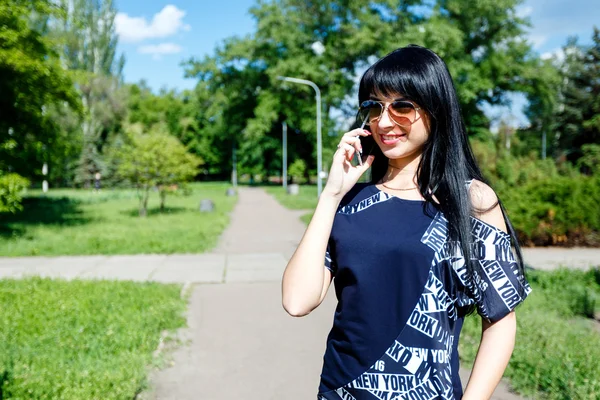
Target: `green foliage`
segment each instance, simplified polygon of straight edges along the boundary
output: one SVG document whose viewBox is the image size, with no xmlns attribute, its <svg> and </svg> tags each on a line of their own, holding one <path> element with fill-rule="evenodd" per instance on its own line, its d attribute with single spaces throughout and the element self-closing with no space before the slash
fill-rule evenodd
<svg viewBox="0 0 600 400">
<path fill-rule="evenodd" d="M 0 213 L 8 212 L 13 213 L 22 210 L 22 196 L 24 191 L 29 185 L 29 181 L 17 174 L 12 173 L 10 174 L 0 175 Z"/>
<path fill-rule="evenodd" d="M 600 174 L 600 144 L 586 144 L 581 147 L 582 157 L 578 160 L 577 165 L 581 170 L 590 174 Z"/>
<path fill-rule="evenodd" d="M 22 280 L 0 280 L 0 308 L 11 312 L 3 312 L 0 318 L 0 391 L 3 399 L 132 399 L 147 383 L 148 368 L 152 361 L 152 354 L 158 345 L 163 330 L 171 331 L 184 325 L 185 301 L 179 297 L 180 287 L 176 285 L 162 285 L 154 283 L 71 281 L 54 281 L 47 279 L 34 278 Z"/>
<path fill-rule="evenodd" d="M 120 131 L 127 110 L 125 106 L 126 92 L 121 86 L 118 78 L 109 76 L 99 75 L 83 71 L 77 71 L 77 80 L 79 92 L 86 107 L 86 113 L 80 124 L 81 150 L 78 158 L 75 179 L 75 183 L 86 187 L 90 186 L 95 174 L 99 172 L 106 176 L 109 171 L 106 148 Z"/>
<path fill-rule="evenodd" d="M 518 323 L 516 346 L 505 374 L 510 380 L 512 387 L 522 394 L 535 398 L 560 399 L 591 399 L 600 397 L 600 335 L 598 335 L 598 323 L 580 316 L 582 311 L 571 297 L 573 293 L 585 291 L 589 299 L 600 299 L 600 286 L 594 277 L 600 270 L 596 269 L 587 272 L 564 269 L 550 272 L 532 271 L 528 275 L 533 291 L 523 305 L 517 309 Z M 476 354 L 481 330 L 479 317 L 466 318 L 459 347 L 461 358 L 468 363 L 472 363 Z"/>
<path fill-rule="evenodd" d="M 220 236 L 229 223 L 231 211 L 235 205 L 236 197 L 224 195 L 229 184 L 221 183 L 194 183 L 190 185 L 190 196 L 178 196 L 173 198 L 162 213 L 159 207 L 159 196 L 152 191 L 149 201 L 148 217 L 140 220 L 136 191 L 105 188 L 100 192 L 80 190 L 52 189 L 45 195 L 38 191 L 30 191 L 23 201 L 26 212 L 4 215 L 0 221 L 0 256 L 33 256 L 141 254 L 201 253 L 211 250 L 217 243 Z M 198 208 L 201 199 L 211 199 L 217 207 L 213 213 L 199 213 Z"/>
<path fill-rule="evenodd" d="M 380 57 L 399 46 L 415 43 L 431 47 L 446 60 L 455 78 L 470 132 L 477 137 L 489 137 L 489 122 L 479 107 L 483 103 L 504 104 L 509 91 L 530 91 L 532 81 L 537 78 L 537 60 L 530 47 L 522 38 L 527 24 L 516 13 L 517 0 L 480 1 L 475 4 L 457 0 L 428 2 L 417 0 L 403 2 L 382 0 L 366 3 L 358 0 L 309 2 L 297 0 L 275 0 L 268 2 L 260 2 L 250 10 L 257 23 L 257 31 L 243 38 L 226 39 L 211 57 L 187 62 L 187 75 L 199 79 L 196 93 L 204 118 L 197 128 L 222 155 L 229 154 L 233 141 L 238 143 L 240 167 L 241 172 L 265 175 L 278 172 L 280 165 L 280 123 L 284 120 L 302 135 L 290 135 L 290 159 L 304 159 L 310 172 L 315 169 L 315 107 L 313 90 L 309 87 L 281 82 L 277 76 L 289 76 L 307 79 L 316 83 L 322 92 L 324 133 L 324 148 L 333 147 L 337 134 L 347 129 L 347 118 L 355 115 L 356 99 L 347 97 L 355 92 L 355 75 L 367 65 L 370 56 Z M 334 108 L 342 110 L 344 122 L 332 120 L 329 113 Z M 227 168 L 228 157 L 222 157 L 220 168 Z M 325 49 L 323 53 L 315 52 L 319 45 Z"/>
<path fill-rule="evenodd" d="M 7 0 L 0 2 L 0 92 L 0 170 L 9 170 L 29 178 L 41 175 L 41 167 L 44 161 L 48 161 L 53 145 L 61 139 L 56 124 L 44 110 L 56 104 L 66 104 L 77 113 L 81 111 L 81 104 L 77 98 L 72 81 L 66 71 L 62 68 L 58 55 L 55 51 L 54 43 L 46 34 L 48 16 L 55 17 L 61 13 L 51 0 L 20 1 L 14 0 Z M 36 24 L 35 16 L 39 17 Z"/>
<path fill-rule="evenodd" d="M 472 141 L 473 150 L 484 175 L 488 179 L 507 209 L 508 215 L 516 230 L 522 243 L 529 245 L 589 245 L 596 246 L 600 244 L 600 175 L 588 176 L 580 174 L 570 163 L 557 164 L 553 159 L 540 160 L 534 155 L 517 157 L 513 156 L 503 146 L 495 146 L 493 142 Z M 593 163 L 594 149 L 592 145 L 589 160 Z"/>
<path fill-rule="evenodd" d="M 291 177 L 294 183 L 302 183 L 304 179 L 306 172 L 306 163 L 301 159 L 297 159 L 289 166 L 288 173 L 290 177 Z"/>
<path fill-rule="evenodd" d="M 566 176 L 549 176 L 538 180 L 532 180 L 520 185 L 499 190 L 499 195 L 506 207 L 512 222 L 519 234 L 521 241 L 527 244 L 546 245 L 566 244 L 571 245 L 600 245 L 600 207 L 600 176 L 591 177 L 583 176 L 570 177 Z"/>
<path fill-rule="evenodd" d="M 549 142 L 555 149 L 555 156 L 565 156 L 569 161 L 576 163 L 578 159 L 582 157 L 582 145 L 600 143 L 600 83 L 597 78 L 600 74 L 600 30 L 595 26 L 592 38 L 592 44 L 588 46 L 579 45 L 576 38 L 571 38 L 563 49 L 564 61 L 556 62 L 561 74 L 559 102 L 554 110 L 552 131 L 554 134 L 549 137 Z"/>
<path fill-rule="evenodd" d="M 164 209 L 164 202 L 167 191 L 170 186 L 184 183 L 194 178 L 198 173 L 198 167 L 203 161 L 191 153 L 174 137 L 158 131 L 150 134 L 133 134 L 130 139 L 130 143 L 118 150 L 115 157 L 118 161 L 118 175 L 136 186 L 140 194 L 140 216 L 146 216 L 149 193 L 152 188 L 157 187 L 161 195 L 161 209 Z"/>
</svg>

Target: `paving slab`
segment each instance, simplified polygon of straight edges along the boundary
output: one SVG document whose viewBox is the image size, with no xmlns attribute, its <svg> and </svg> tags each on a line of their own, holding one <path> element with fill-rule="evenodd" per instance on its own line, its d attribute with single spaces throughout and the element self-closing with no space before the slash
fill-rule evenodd
<svg viewBox="0 0 600 400">
<path fill-rule="evenodd" d="M 7 268 L 24 267 L 28 268 L 33 267 L 37 265 L 41 265 L 46 264 L 52 260 L 52 257 L 0 257 L 0 268 Z"/>
<path fill-rule="evenodd" d="M 273 281 L 280 282 L 288 260 L 280 253 L 254 253 L 252 254 L 231 254 L 227 256 L 227 264 L 225 282 L 264 282 Z"/>
<path fill-rule="evenodd" d="M 292 256 L 306 228 L 305 224 L 298 218 L 298 212 L 290 211 L 277 202 L 274 197 L 268 194 L 262 188 L 254 188 L 240 187 L 238 191 L 239 200 L 231 216 L 230 224 L 221 237 L 214 253 L 238 254 L 257 253 L 281 253 L 287 260 Z"/>
<path fill-rule="evenodd" d="M 164 262 L 167 257 L 166 255 L 139 255 L 135 256 L 113 256 L 109 257 L 98 265 L 94 269 L 87 271 L 80 275 L 81 278 L 102 279 L 130 280 L 135 281 L 148 281 L 152 273 Z"/>
<path fill-rule="evenodd" d="M 536 248 L 523 248 L 523 256 L 525 264 L 530 266 L 535 269 L 548 270 L 556 269 L 560 267 L 583 269 L 587 269 L 593 267 L 600 267 L 600 249 L 596 248 L 588 248 L 576 247 L 572 248 L 550 247 L 538 247 Z"/>
<path fill-rule="evenodd" d="M 224 276 L 226 260 L 226 254 L 204 254 L 202 255 L 171 255 L 165 258 L 162 264 L 157 267 L 150 277 L 151 280 L 166 283 L 188 282 L 191 283 L 222 283 L 224 280 Z"/>
<path fill-rule="evenodd" d="M 299 319 L 288 316 L 281 306 L 279 282 L 249 284 L 233 283 L 222 285 L 196 285 L 190 299 L 188 322 L 192 337 L 192 342 L 179 348 L 172 354 L 173 366 L 154 374 L 151 394 L 144 398 L 167 400 L 194 400 L 198 399 L 223 400 L 239 399 L 250 400 L 297 400 L 316 399 L 327 334 L 331 326 L 335 305 L 334 298 L 328 298 L 322 306 L 306 317 Z"/>
</svg>

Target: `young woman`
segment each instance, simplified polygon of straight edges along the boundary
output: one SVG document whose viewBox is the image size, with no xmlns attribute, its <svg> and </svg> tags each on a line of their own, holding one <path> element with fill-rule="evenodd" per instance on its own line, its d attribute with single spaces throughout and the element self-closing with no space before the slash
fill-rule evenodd
<svg viewBox="0 0 600 400">
<path fill-rule="evenodd" d="M 523 272 L 520 250 L 512 227 L 496 194 L 484 181 L 469 146 L 454 86 L 446 65 L 433 51 L 417 46 L 409 46 L 392 52 L 371 66 L 362 77 L 359 90 L 359 123 L 365 123 L 369 130 L 355 129 L 343 135 L 333 159 L 329 177 L 311 222 L 283 276 L 283 306 L 292 316 L 305 316 L 321 303 L 334 276 L 338 302 L 327 344 L 318 399 L 449 399 L 480 400 L 490 398 L 503 373 L 513 350 L 516 328 L 514 309 L 531 292 Z M 464 316 L 476 308 L 483 320 L 482 338 L 470 379 L 463 394 L 459 375 L 458 340 Z M 368 155 L 363 165 L 355 166 L 351 162 L 356 152 Z M 371 182 L 357 184 L 358 179 L 371 166 Z"/>
</svg>

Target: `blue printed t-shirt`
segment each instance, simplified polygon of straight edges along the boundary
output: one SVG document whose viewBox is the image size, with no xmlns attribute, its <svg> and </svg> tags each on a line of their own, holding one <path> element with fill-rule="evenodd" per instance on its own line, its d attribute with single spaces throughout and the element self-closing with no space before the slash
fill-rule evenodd
<svg viewBox="0 0 600 400">
<path fill-rule="evenodd" d="M 335 216 L 324 265 L 332 271 L 338 304 L 334 316 L 333 326 L 328 337 L 318 399 L 392 400 L 457 399 L 462 397 L 457 346 L 463 318 L 458 312 L 461 307 L 475 305 L 482 316 L 492 322 L 501 319 L 523 301 L 530 291 L 527 281 L 519 271 L 511 250 L 509 234 L 472 216 L 471 221 L 474 255 L 484 273 L 475 276 L 476 286 L 464 280 L 465 262 L 463 256 L 449 254 L 447 220 L 435 205 L 419 200 L 406 200 L 387 194 L 371 184 L 357 184 L 344 198 Z"/>
</svg>

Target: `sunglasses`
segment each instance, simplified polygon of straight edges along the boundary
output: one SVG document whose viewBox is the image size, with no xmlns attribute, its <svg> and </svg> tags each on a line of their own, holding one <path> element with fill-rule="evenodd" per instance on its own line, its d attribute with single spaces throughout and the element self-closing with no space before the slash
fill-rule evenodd
<svg viewBox="0 0 600 400">
<path fill-rule="evenodd" d="M 365 100 L 360 106 L 357 114 L 357 118 L 363 126 L 378 122 L 387 108 L 389 118 L 396 124 L 407 129 L 418 120 L 417 115 L 417 111 L 421 109 L 409 101 L 405 100 L 395 100 L 387 105 L 383 102 L 372 100 Z"/>
</svg>

